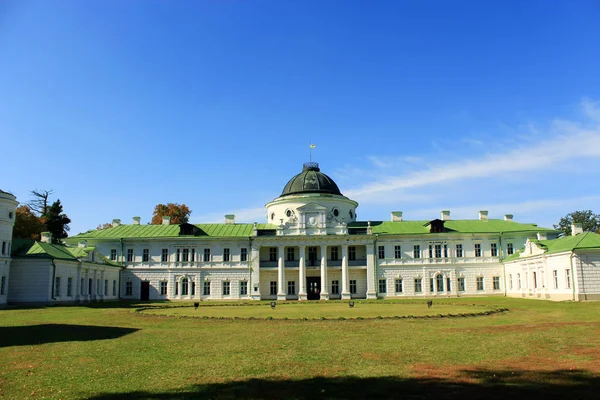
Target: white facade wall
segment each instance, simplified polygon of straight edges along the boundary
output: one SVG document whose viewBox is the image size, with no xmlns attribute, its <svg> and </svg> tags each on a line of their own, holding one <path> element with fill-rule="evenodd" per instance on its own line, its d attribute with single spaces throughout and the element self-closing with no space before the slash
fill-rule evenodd
<svg viewBox="0 0 600 400">
<path fill-rule="evenodd" d="M 11 259 L 10 254 L 12 246 L 12 234 L 16 216 L 16 208 L 18 204 L 16 197 L 6 192 L 0 191 L 0 306 L 6 305 L 8 298 L 8 288 L 10 275 Z"/>
<path fill-rule="evenodd" d="M 51 301 L 51 287 L 50 283 L 52 279 L 52 265 L 49 259 L 16 258 L 12 260 L 11 269 L 11 276 L 8 295 L 10 303 L 46 303 Z"/>
<path fill-rule="evenodd" d="M 576 278 L 577 300 L 600 300 L 600 250 L 590 251 L 580 250 L 582 251 L 576 251 L 573 260 Z"/>
</svg>

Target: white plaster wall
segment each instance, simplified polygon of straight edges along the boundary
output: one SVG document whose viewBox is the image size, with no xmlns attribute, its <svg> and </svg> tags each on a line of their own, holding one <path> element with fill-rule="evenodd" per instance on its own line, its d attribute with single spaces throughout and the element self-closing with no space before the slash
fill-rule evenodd
<svg viewBox="0 0 600 400">
<path fill-rule="evenodd" d="M 12 260 L 8 297 L 10 303 L 45 303 L 51 301 L 51 288 L 50 283 L 52 279 L 52 265 L 49 259 L 38 259 L 40 260 L 21 258 L 17 258 Z"/>
</svg>

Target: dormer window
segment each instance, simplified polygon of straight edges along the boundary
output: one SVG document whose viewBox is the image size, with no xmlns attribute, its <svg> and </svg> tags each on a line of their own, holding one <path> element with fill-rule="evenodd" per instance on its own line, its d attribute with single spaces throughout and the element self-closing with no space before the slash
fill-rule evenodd
<svg viewBox="0 0 600 400">
<path fill-rule="evenodd" d="M 445 232 L 444 223 L 445 221 L 439 219 L 435 219 L 431 221 L 430 221 L 423 226 L 429 226 L 430 228 L 430 233 L 443 233 Z"/>
</svg>

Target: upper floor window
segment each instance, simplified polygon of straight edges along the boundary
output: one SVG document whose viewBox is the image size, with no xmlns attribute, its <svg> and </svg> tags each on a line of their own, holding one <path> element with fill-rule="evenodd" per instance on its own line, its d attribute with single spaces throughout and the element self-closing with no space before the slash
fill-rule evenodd
<svg viewBox="0 0 600 400">
<path fill-rule="evenodd" d="M 514 252 L 514 250 L 513 243 L 507 243 L 507 253 L 508 255 L 512 255 Z"/>
<path fill-rule="evenodd" d="M 131 249 L 127 249 L 127 261 L 129 262 L 133 262 L 134 256 L 134 250 L 130 248 Z"/>
<path fill-rule="evenodd" d="M 182 251 L 182 261 L 184 262 L 188 262 L 189 260 L 189 249 L 185 248 Z"/>
<path fill-rule="evenodd" d="M 385 246 L 378 246 L 378 258 L 381 259 L 385 259 Z"/>
<path fill-rule="evenodd" d="M 456 244 L 456 257 L 458 258 L 462 258 L 463 256 L 463 249 L 462 244 Z"/>
<path fill-rule="evenodd" d="M 204 250 L 203 257 L 203 261 L 206 262 L 210 262 L 211 260 L 211 253 L 210 248 L 205 248 Z"/>
<path fill-rule="evenodd" d="M 149 249 L 143 249 L 143 253 L 142 260 L 144 262 L 148 262 L 149 260 Z"/>
<path fill-rule="evenodd" d="M 331 247 L 331 260 L 333 261 L 337 261 L 339 258 L 339 251 L 337 246 L 333 246 L 335 247 Z"/>
<path fill-rule="evenodd" d="M 241 248 L 240 257 L 240 261 L 244 262 L 248 260 L 248 249 L 246 248 Z"/>
<path fill-rule="evenodd" d="M 117 259 L 117 249 L 111 249 L 110 252 L 110 260 L 112 261 L 116 261 Z"/>
<path fill-rule="evenodd" d="M 402 252 L 401 250 L 401 246 L 397 245 L 394 248 L 394 258 L 397 259 L 401 259 Z"/>
<path fill-rule="evenodd" d="M 277 261 L 277 247 L 270 247 L 269 250 L 269 261 Z"/>
<path fill-rule="evenodd" d="M 168 249 L 163 248 L 161 251 L 161 262 L 168 262 Z"/>
<path fill-rule="evenodd" d="M 481 244 L 477 243 L 474 245 L 475 257 L 481 257 L 482 253 L 481 250 Z"/>
<path fill-rule="evenodd" d="M 223 261 L 225 262 L 229 262 L 230 260 L 230 249 L 228 248 L 224 248 L 223 251 Z"/>
<path fill-rule="evenodd" d="M 419 259 L 420 257 L 420 245 L 414 245 L 413 248 L 413 258 L 415 259 Z"/>
<path fill-rule="evenodd" d="M 356 260 L 356 247 L 354 246 L 349 246 L 348 249 L 348 257 L 350 261 Z"/>
<path fill-rule="evenodd" d="M 287 250 L 287 261 L 294 261 L 295 259 L 295 248 L 293 247 L 288 247 Z"/>
<path fill-rule="evenodd" d="M 497 245 L 496 243 L 491 243 L 491 255 L 492 257 L 496 257 L 498 256 L 498 252 Z"/>
</svg>

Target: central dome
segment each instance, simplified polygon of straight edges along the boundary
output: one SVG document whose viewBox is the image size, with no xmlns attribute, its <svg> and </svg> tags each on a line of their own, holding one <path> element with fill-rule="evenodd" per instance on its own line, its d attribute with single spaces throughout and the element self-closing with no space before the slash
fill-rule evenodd
<svg viewBox="0 0 600 400">
<path fill-rule="evenodd" d="M 311 162 L 303 164 L 303 171 L 290 179 L 283 189 L 281 196 L 308 193 L 325 193 L 329 194 L 342 195 L 336 183 L 328 176 L 320 171 L 318 163 Z"/>
</svg>

